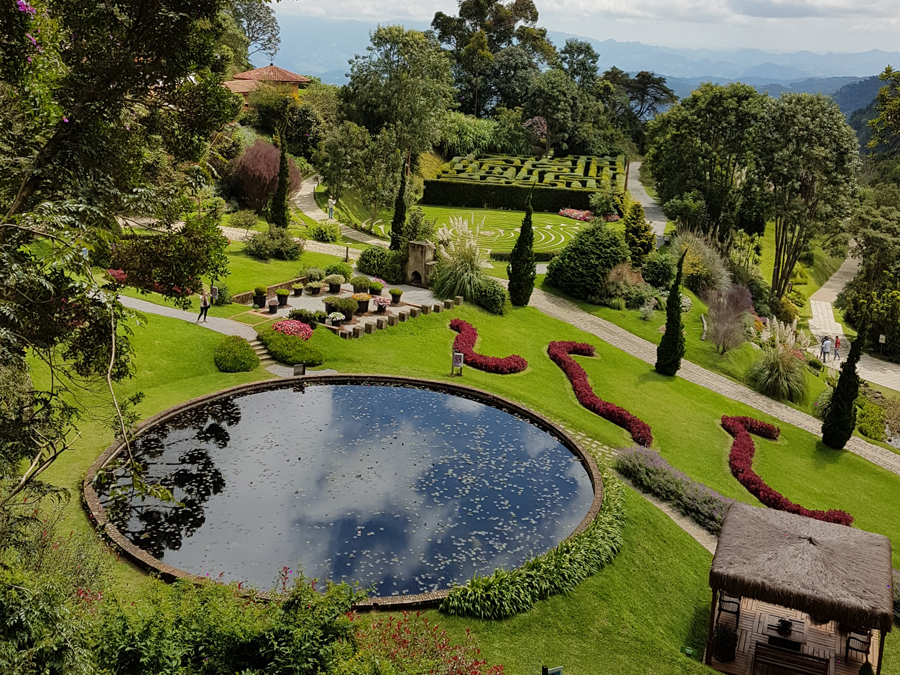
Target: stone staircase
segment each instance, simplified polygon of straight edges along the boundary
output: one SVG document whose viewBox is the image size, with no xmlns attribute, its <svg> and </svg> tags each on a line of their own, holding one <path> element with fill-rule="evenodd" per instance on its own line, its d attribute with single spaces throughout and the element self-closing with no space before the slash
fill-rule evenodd
<svg viewBox="0 0 900 675">
<path fill-rule="evenodd" d="M 257 338 L 249 341 L 250 345 L 256 353 L 260 360 L 260 366 L 263 370 L 278 363 L 270 353 L 262 342 Z"/>
</svg>

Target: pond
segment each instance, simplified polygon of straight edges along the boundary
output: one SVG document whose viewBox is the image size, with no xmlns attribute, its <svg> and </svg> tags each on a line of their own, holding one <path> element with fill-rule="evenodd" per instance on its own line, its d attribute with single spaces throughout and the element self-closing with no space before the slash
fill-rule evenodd
<svg viewBox="0 0 900 675">
<path fill-rule="evenodd" d="M 147 480 L 158 481 L 171 490 L 176 503 L 132 494 L 130 477 L 121 469 L 97 491 L 112 521 L 129 541 L 168 564 L 199 576 L 246 582 L 261 589 L 271 589 L 283 568 L 323 579 L 354 582 L 380 596 L 411 594 L 444 589 L 500 567 L 512 568 L 550 549 L 572 533 L 591 507 L 593 491 L 586 467 L 554 436 L 519 416 L 474 400 L 429 389 L 387 385 L 317 384 L 304 387 L 283 387 L 222 398 L 185 411 L 145 432 L 133 446 Z"/>
</svg>

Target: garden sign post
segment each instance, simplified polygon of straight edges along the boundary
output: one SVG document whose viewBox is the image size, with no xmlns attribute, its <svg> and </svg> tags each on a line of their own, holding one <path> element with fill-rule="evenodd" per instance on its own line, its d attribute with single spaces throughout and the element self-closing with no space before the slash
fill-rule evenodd
<svg viewBox="0 0 900 675">
<path fill-rule="evenodd" d="M 561 667 L 548 668 L 547 666 L 542 666 L 542 675 L 563 675 L 563 668 Z"/>
<path fill-rule="evenodd" d="M 453 351 L 452 356 L 452 360 L 451 375 L 455 375 L 462 376 L 462 372 L 464 361 L 464 354 L 461 352 Z"/>
</svg>

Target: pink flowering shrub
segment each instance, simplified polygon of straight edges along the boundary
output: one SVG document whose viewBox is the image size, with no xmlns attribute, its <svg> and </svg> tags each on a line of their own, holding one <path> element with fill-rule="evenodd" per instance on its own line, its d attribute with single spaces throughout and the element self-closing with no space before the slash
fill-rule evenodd
<svg viewBox="0 0 900 675">
<path fill-rule="evenodd" d="M 752 463 L 755 452 L 755 446 L 750 434 L 773 440 L 778 440 L 780 431 L 777 427 L 751 418 L 723 416 L 721 422 L 723 427 L 734 439 L 729 457 L 729 465 L 734 476 L 744 487 L 767 507 L 827 522 L 850 526 L 854 518 L 846 512 L 834 509 L 826 511 L 807 509 L 794 503 L 767 485 L 765 481 L 752 470 Z"/>
<path fill-rule="evenodd" d="M 373 299 L 375 303 L 378 307 L 388 307 L 392 301 L 390 297 L 376 296 Z"/>
<path fill-rule="evenodd" d="M 649 447 L 653 441 L 652 431 L 649 425 L 627 411 L 598 397 L 593 390 L 584 369 L 572 359 L 570 355 L 595 356 L 594 347 L 588 344 L 566 341 L 561 342 L 555 341 L 548 346 L 548 355 L 564 372 L 572 384 L 576 397 L 581 405 L 603 418 L 625 429 L 639 445 Z"/>
<path fill-rule="evenodd" d="M 464 354 L 464 362 L 474 368 L 496 374 L 511 374 L 524 371 L 528 365 L 527 361 L 521 356 L 513 355 L 501 358 L 484 356 L 474 352 L 474 347 L 478 337 L 476 329 L 466 321 L 459 319 L 453 319 L 450 323 L 450 328 L 459 333 L 454 342 L 453 349 Z"/>
<path fill-rule="evenodd" d="M 585 211 L 569 208 L 559 210 L 559 216 L 571 218 L 579 221 L 588 222 L 593 221 L 594 217 L 591 211 Z"/>
<path fill-rule="evenodd" d="M 308 340 L 312 336 L 313 330 L 308 324 L 297 320 L 287 319 L 275 323 L 272 327 L 273 330 L 280 333 L 297 337 L 304 341 Z"/>
</svg>

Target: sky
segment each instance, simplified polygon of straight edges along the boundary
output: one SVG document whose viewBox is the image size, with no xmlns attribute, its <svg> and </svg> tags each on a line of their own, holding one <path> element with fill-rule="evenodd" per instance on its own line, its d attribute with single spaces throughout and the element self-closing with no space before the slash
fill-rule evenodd
<svg viewBox="0 0 900 675">
<path fill-rule="evenodd" d="M 780 52 L 807 50 L 815 52 L 859 52 L 874 49 L 893 51 L 900 49 L 900 0 L 535 0 L 540 14 L 539 26 L 601 40 L 633 41 L 657 46 L 722 49 L 756 48 Z M 301 14 L 370 21 L 430 21 L 436 11 L 455 14 L 459 4 L 454 0 L 281 0 L 275 7 L 278 14 Z"/>
</svg>

